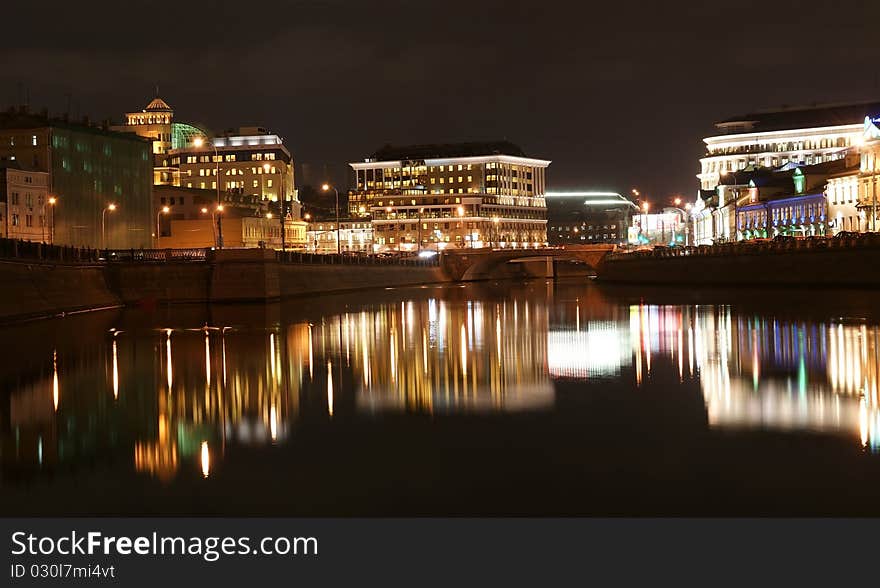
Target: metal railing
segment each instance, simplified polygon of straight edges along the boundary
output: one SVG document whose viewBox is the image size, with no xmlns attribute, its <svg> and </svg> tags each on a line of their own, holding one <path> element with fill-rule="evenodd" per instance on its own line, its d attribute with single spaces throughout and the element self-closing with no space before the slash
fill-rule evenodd
<svg viewBox="0 0 880 588">
<path fill-rule="evenodd" d="M 213 252 L 210 248 L 185 248 L 181 249 L 126 249 L 108 250 L 102 252 L 102 259 L 108 262 L 162 263 L 169 262 L 204 262 L 210 260 Z"/>
<path fill-rule="evenodd" d="M 829 237 L 819 236 L 748 240 L 720 244 L 683 247 L 659 247 L 628 252 L 612 253 L 607 256 L 606 261 L 621 261 L 646 259 L 746 255 L 769 255 L 788 252 L 813 252 L 825 250 L 836 250 L 880 247 L 880 233 L 855 233 Z"/>
<path fill-rule="evenodd" d="M 440 254 L 429 258 L 397 256 L 398 255 L 382 256 L 373 254 L 355 253 L 331 254 L 322 254 L 292 251 L 276 251 L 276 259 L 283 263 L 298 264 L 350 265 L 393 266 L 420 267 L 435 267 L 440 265 Z"/>
<path fill-rule="evenodd" d="M 0 238 L 0 258 L 27 261 L 42 261 L 66 263 L 98 263 L 101 259 L 101 252 L 97 249 L 57 245 L 13 239 Z"/>
</svg>

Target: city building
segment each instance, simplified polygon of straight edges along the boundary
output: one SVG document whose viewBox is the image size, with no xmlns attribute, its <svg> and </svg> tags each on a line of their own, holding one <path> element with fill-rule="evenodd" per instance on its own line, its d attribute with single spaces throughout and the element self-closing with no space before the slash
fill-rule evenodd
<svg viewBox="0 0 880 588">
<path fill-rule="evenodd" d="M 166 155 L 173 149 L 180 149 L 188 144 L 196 137 L 204 136 L 205 132 L 192 125 L 175 121 L 173 109 L 158 94 L 145 108 L 139 111 L 125 113 L 125 124 L 112 126 L 111 130 L 135 134 L 150 141 L 153 155 L 153 183 L 157 185 L 178 185 L 179 170 L 171 165 Z"/>
<path fill-rule="evenodd" d="M 632 214 L 631 224 L 628 228 L 627 235 L 627 243 L 634 245 L 663 245 L 670 246 L 685 245 L 688 241 L 689 227 L 686 213 L 678 208 L 668 207 L 657 213 L 651 213 L 644 211 Z"/>
<path fill-rule="evenodd" d="M 152 168 L 151 143 L 133 134 L 114 132 L 106 125 L 97 126 L 84 119 L 80 122 L 50 117 L 46 111 L 35 115 L 23 107 L 0 113 L 0 160 L 17 161 L 24 168 L 48 173 L 48 193 L 56 202 L 52 211 L 54 242 L 58 244 L 89 247 L 126 248 L 150 247 L 152 239 L 151 202 Z"/>
<path fill-rule="evenodd" d="M 307 251 L 326 254 L 344 253 L 373 253 L 373 230 L 369 219 L 357 218 L 355 219 L 340 220 L 337 233 L 337 225 L 335 221 L 318 221 L 308 223 L 307 232 Z M 337 235 L 339 240 L 339 246 L 337 246 Z"/>
<path fill-rule="evenodd" d="M 750 180 L 747 199 L 739 202 L 737 212 L 737 234 L 739 240 L 774 238 L 779 235 L 796 236 L 823 236 L 826 232 L 826 207 L 824 190 L 827 183 L 827 176 L 820 176 L 807 183 L 810 177 L 809 168 L 818 166 L 808 166 L 783 172 L 758 174 Z"/>
<path fill-rule="evenodd" d="M 155 217 L 154 234 L 158 235 L 158 247 L 214 247 L 219 245 L 218 218 L 224 247 L 262 246 L 280 249 L 282 245 L 281 226 L 277 203 L 268 203 L 257 196 L 230 194 L 222 203 L 223 209 L 218 213 L 216 191 L 172 186 L 153 186 Z M 306 223 L 289 215 L 285 219 L 284 250 L 303 250 L 306 246 Z M 235 219 L 251 219 L 241 221 Z"/>
<path fill-rule="evenodd" d="M 880 125 L 880 109 L 874 114 L 865 117 L 863 124 L 863 143 L 857 180 L 858 184 L 858 202 L 857 207 L 861 220 L 860 230 L 873 232 L 880 229 L 880 205 L 880 195 L 878 183 L 880 183 Z"/>
<path fill-rule="evenodd" d="M 48 191 L 49 173 L 23 168 L 19 161 L 1 160 L 0 165 L 0 237 L 50 243 L 52 242 L 52 207 L 55 201 L 50 201 Z"/>
<path fill-rule="evenodd" d="M 638 207 L 628 199 L 615 192 L 573 191 L 569 192 L 549 192 L 545 193 L 548 220 L 547 231 L 549 245 L 604 243 L 623 244 L 627 242 L 628 231 L 634 211 L 638 211 Z"/>
<path fill-rule="evenodd" d="M 370 218 L 372 225 L 375 251 L 412 251 L 426 248 L 440 250 L 446 247 L 533 247 L 546 245 L 545 171 L 550 161 L 527 157 L 519 147 L 507 141 L 489 143 L 470 143 L 382 148 L 364 161 L 350 164 L 355 173 L 355 188 L 349 192 L 349 212 L 353 218 Z"/>
<path fill-rule="evenodd" d="M 859 146 L 863 140 L 863 122 L 865 117 L 880 113 L 880 102 L 789 108 L 752 113 L 738 116 L 716 123 L 717 134 L 704 139 L 707 153 L 700 160 L 701 170 L 698 176 L 702 189 L 711 190 L 721 183 L 724 175 L 733 172 L 751 171 L 762 168 L 779 168 L 788 164 L 807 166 L 843 158 L 849 149 Z"/>
</svg>

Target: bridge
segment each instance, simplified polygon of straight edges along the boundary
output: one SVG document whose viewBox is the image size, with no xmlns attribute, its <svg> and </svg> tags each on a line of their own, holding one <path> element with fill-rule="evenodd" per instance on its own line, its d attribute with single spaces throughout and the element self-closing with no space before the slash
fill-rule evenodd
<svg viewBox="0 0 880 588">
<path fill-rule="evenodd" d="M 617 246 L 612 244 L 596 244 L 594 245 L 568 245 L 561 247 L 550 247 L 530 249 L 478 249 L 444 250 L 440 264 L 445 274 L 454 281 L 466 281 L 510 277 L 511 264 L 544 263 L 545 277 L 553 277 L 557 275 L 556 267 L 558 262 L 562 262 L 580 265 L 591 271 L 599 271 L 606 256 L 616 250 Z"/>
</svg>

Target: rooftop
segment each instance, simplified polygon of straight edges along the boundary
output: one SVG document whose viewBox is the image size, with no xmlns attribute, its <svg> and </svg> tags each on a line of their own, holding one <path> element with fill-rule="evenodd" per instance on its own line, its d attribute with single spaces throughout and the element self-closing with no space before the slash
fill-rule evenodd
<svg viewBox="0 0 880 588">
<path fill-rule="evenodd" d="M 527 157 L 520 147 L 509 141 L 502 140 L 500 141 L 455 143 L 456 144 L 433 144 L 402 146 L 386 145 L 370 155 L 371 160 L 379 161 L 440 159 L 462 157 L 474 157 L 490 155 L 506 155 L 518 157 Z"/>
<path fill-rule="evenodd" d="M 108 136 L 145 143 L 150 141 L 135 134 L 110 130 L 109 121 L 104 121 L 100 124 L 95 124 L 87 116 L 78 121 L 65 117 L 51 117 L 46 110 L 36 114 L 21 106 L 21 108 L 11 108 L 0 113 L 0 130 L 26 130 L 50 127 L 67 129 L 79 132 L 83 132 Z"/>
<path fill-rule="evenodd" d="M 785 107 L 779 109 L 754 112 L 735 116 L 715 123 L 715 127 L 723 133 L 759 132 L 844 125 L 863 124 L 865 117 L 880 115 L 880 101 L 869 102 Z"/>
<path fill-rule="evenodd" d="M 157 97 L 150 102 L 145 109 L 146 112 L 157 111 L 171 111 L 171 108 L 164 100 L 157 96 Z"/>
</svg>

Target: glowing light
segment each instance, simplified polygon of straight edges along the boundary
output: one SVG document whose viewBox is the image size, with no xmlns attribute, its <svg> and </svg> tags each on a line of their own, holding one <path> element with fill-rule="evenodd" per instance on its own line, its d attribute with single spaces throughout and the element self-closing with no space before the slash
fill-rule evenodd
<svg viewBox="0 0 880 588">
<path fill-rule="evenodd" d="M 167 328 L 166 333 L 167 337 L 166 342 L 166 362 L 167 382 L 168 390 L 171 391 L 172 387 L 173 380 L 172 359 L 171 336 L 172 330 Z"/>
<path fill-rule="evenodd" d="M 201 441 L 200 454 L 201 471 L 204 478 L 208 477 L 210 473 L 210 455 L 209 446 L 207 441 Z"/>
<path fill-rule="evenodd" d="M 332 370 L 332 363 L 328 359 L 327 366 L 327 393 L 328 415 L 333 418 L 334 408 L 334 396 Z"/>
<path fill-rule="evenodd" d="M 60 396 L 60 391 L 58 371 L 57 362 L 57 350 L 53 350 L 53 400 L 54 410 L 57 412 L 59 406 Z"/>
<path fill-rule="evenodd" d="M 117 354 L 117 343 L 114 338 L 112 345 L 112 376 L 113 392 L 114 400 L 118 399 L 119 385 L 118 363 Z"/>
<path fill-rule="evenodd" d="M 210 387 L 211 379 L 210 351 L 210 342 L 208 330 L 206 328 L 205 333 L 205 362 L 206 382 Z"/>
<path fill-rule="evenodd" d="M 112 203 L 107 206 L 107 210 L 111 211 L 115 211 L 117 207 L 116 204 Z"/>
<path fill-rule="evenodd" d="M 270 427 L 270 435 L 273 442 L 277 440 L 277 429 L 278 427 L 276 407 L 273 403 L 270 407 L 269 423 Z"/>
</svg>

